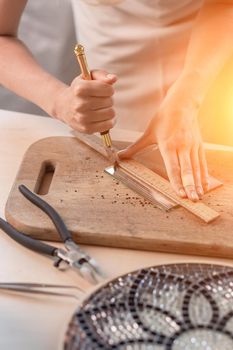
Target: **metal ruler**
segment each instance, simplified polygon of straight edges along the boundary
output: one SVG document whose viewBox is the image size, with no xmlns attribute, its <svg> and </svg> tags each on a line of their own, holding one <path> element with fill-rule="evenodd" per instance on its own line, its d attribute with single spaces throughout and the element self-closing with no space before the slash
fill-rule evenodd
<svg viewBox="0 0 233 350">
<path fill-rule="evenodd" d="M 167 211 L 177 206 L 177 203 L 168 198 L 163 194 L 155 189 L 154 187 L 147 184 L 139 178 L 131 175 L 119 166 L 115 167 L 116 166 L 108 166 L 110 167 L 105 168 L 105 172 L 117 179 L 123 183 L 137 193 L 149 201 L 153 204 L 154 204 L 159 208 Z"/>
<path fill-rule="evenodd" d="M 149 200 L 153 202 L 159 202 L 161 207 L 166 208 L 166 203 L 169 207 L 170 202 L 172 208 L 175 205 L 180 205 L 207 223 L 211 222 L 220 216 L 219 213 L 201 202 L 194 203 L 187 199 L 183 199 L 177 196 L 171 187 L 169 181 L 154 172 L 138 162 L 131 159 L 122 161 L 115 169 L 112 165 L 104 170 L 109 174 L 117 178 L 130 187 L 140 193 Z M 106 157 L 107 155 L 103 147 L 99 138 L 94 136 L 84 135 L 74 131 L 75 136 L 81 141 L 88 145 Z M 163 196 L 159 199 L 159 195 Z"/>
<path fill-rule="evenodd" d="M 118 167 L 117 168 L 110 166 L 105 169 L 105 172 L 111 175 L 118 180 L 123 183 L 128 187 L 162 210 L 167 211 L 175 207 L 177 207 L 177 203 L 167 197 L 163 194 L 159 192 L 155 189 L 148 185 L 131 175 L 128 175 Z M 108 155 L 105 148 L 104 148 L 100 138 L 94 135 L 85 135 L 80 133 L 76 131 L 73 131 L 73 134 L 81 141 L 108 159 Z M 116 147 L 113 148 L 117 151 Z"/>
</svg>

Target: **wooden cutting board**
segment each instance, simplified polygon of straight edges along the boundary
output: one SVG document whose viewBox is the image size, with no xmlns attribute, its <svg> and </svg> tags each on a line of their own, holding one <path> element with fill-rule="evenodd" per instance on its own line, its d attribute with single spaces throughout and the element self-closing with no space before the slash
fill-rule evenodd
<svg viewBox="0 0 233 350">
<path fill-rule="evenodd" d="M 103 172 L 104 168 L 109 165 L 106 159 L 73 137 L 52 137 L 38 141 L 29 148 L 25 155 L 8 199 L 6 207 L 6 217 L 8 221 L 20 230 L 36 238 L 46 240 L 60 240 L 53 225 L 46 215 L 26 200 L 18 190 L 18 185 L 23 184 L 38 193 L 56 209 L 60 213 L 77 242 L 96 245 L 148 250 L 233 258 L 233 152 L 207 151 L 207 156 L 210 174 L 224 181 L 224 186 L 204 196 L 203 202 L 220 212 L 221 216 L 212 223 L 207 224 L 180 207 L 168 212 L 164 212 L 149 203 L 119 182 Z M 40 183 L 45 172 L 51 175 L 55 168 L 48 194 L 42 194 L 44 185 Z"/>
</svg>

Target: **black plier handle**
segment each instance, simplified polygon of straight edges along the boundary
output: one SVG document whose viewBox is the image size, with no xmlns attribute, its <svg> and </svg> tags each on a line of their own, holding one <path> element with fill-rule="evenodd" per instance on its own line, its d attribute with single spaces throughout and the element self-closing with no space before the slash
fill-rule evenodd
<svg viewBox="0 0 233 350">
<path fill-rule="evenodd" d="M 25 234 L 17 230 L 10 224 L 4 220 L 5 219 L 0 218 L 0 228 L 9 236 L 17 242 L 22 245 L 32 250 L 42 254 L 52 256 L 56 256 L 56 252 L 57 248 L 44 243 L 38 240 L 36 240 Z"/>
<path fill-rule="evenodd" d="M 0 228 L 13 239 L 22 245 L 32 250 L 45 255 L 53 256 L 57 258 L 54 265 L 60 269 L 60 262 L 64 262 L 68 265 L 76 270 L 81 275 L 92 283 L 96 283 L 104 277 L 95 260 L 83 251 L 81 249 L 73 240 L 70 232 L 62 219 L 55 209 L 42 199 L 31 191 L 24 185 L 20 185 L 19 188 L 20 192 L 32 203 L 38 207 L 48 215 L 54 224 L 61 238 L 65 245 L 66 250 L 60 249 L 37 240 L 17 230 L 7 222 L 0 217 Z"/>
<path fill-rule="evenodd" d="M 49 216 L 56 228 L 61 238 L 64 243 L 69 239 L 72 240 L 72 237 L 64 222 L 61 218 L 59 214 L 56 212 L 54 208 L 49 205 L 49 204 L 29 190 L 26 186 L 22 185 L 19 185 L 19 190 L 24 196 L 26 198 L 32 203 L 38 207 Z"/>
</svg>

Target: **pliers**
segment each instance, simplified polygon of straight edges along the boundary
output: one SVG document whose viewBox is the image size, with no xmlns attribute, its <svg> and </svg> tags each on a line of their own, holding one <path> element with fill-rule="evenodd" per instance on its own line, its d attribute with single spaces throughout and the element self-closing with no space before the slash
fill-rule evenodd
<svg viewBox="0 0 233 350">
<path fill-rule="evenodd" d="M 24 196 L 28 200 L 39 208 L 48 215 L 54 224 L 65 246 L 66 250 L 49 245 L 33 238 L 17 230 L 10 224 L 0 217 L 0 228 L 10 237 L 22 245 L 32 250 L 42 254 L 50 256 L 55 258 L 54 266 L 62 270 L 68 267 L 74 268 L 81 276 L 93 284 L 98 283 L 104 276 L 97 264 L 96 261 L 83 251 L 81 250 L 80 246 L 75 243 L 63 220 L 54 208 L 34 193 L 29 190 L 26 186 L 20 184 L 19 190 Z"/>
</svg>

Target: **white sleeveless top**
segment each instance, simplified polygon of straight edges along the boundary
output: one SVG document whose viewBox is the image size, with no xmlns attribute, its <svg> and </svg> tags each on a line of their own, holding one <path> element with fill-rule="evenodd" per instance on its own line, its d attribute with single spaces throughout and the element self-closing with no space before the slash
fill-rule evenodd
<svg viewBox="0 0 233 350">
<path fill-rule="evenodd" d="M 118 120 L 117 127 L 139 131 L 143 131 L 151 118 L 155 115 L 168 87 L 172 84 L 181 71 L 194 19 L 202 5 L 203 0 L 80 0 L 72 0 L 77 35 L 79 42 L 85 46 L 90 69 L 104 69 L 111 73 L 116 73 L 119 79 L 116 85 L 115 103 Z"/>
</svg>

